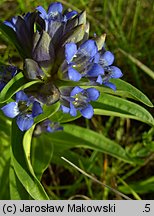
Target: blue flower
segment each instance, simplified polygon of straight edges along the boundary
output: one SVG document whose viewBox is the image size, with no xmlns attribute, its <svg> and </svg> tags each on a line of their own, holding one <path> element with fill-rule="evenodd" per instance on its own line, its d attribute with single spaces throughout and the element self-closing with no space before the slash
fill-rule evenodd
<svg viewBox="0 0 154 216">
<path fill-rule="evenodd" d="M 92 105 L 89 103 L 92 101 L 96 101 L 98 98 L 100 94 L 99 91 L 94 88 L 83 89 L 77 86 L 75 87 L 74 87 L 70 93 L 70 97 L 66 96 L 67 95 L 63 96 L 62 97 L 61 103 L 62 102 L 61 108 L 64 113 L 70 113 L 70 115 L 75 116 L 77 115 L 77 110 L 79 110 L 82 116 L 89 119 L 92 118 L 92 117 L 94 113 Z M 69 103 L 69 107 L 68 105 Z"/>
<path fill-rule="evenodd" d="M 63 29 L 64 31 L 64 26 L 66 22 L 76 15 L 78 13 L 75 11 L 73 11 L 63 14 L 63 7 L 61 3 L 59 2 L 55 2 L 57 3 L 51 3 L 48 8 L 47 13 L 46 10 L 41 6 L 39 6 L 35 9 L 40 12 L 39 16 L 45 21 L 45 31 L 47 31 L 52 38 L 59 29 L 62 34 Z"/>
<path fill-rule="evenodd" d="M 36 125 L 35 129 L 34 130 L 34 136 L 38 136 L 42 133 L 45 132 L 52 133 L 54 132 L 63 130 L 63 127 L 61 126 L 60 125 L 58 122 L 52 122 L 51 120 L 47 119 L 42 122 Z"/>
<path fill-rule="evenodd" d="M 77 48 L 77 45 L 74 43 L 67 43 L 65 46 L 65 56 L 66 60 L 62 66 L 62 71 L 64 75 L 64 77 L 70 79 L 68 80 L 78 81 L 83 77 L 96 77 L 104 74 L 104 71 L 102 67 L 97 63 L 99 61 L 96 61 L 96 56 L 98 52 L 97 46 L 95 41 L 93 40 L 87 40 Z"/>
<path fill-rule="evenodd" d="M 18 18 L 16 17 L 14 17 L 10 20 L 12 21 L 4 21 L 4 24 L 8 26 L 14 30 L 15 32 L 16 30 L 16 23 Z"/>
<path fill-rule="evenodd" d="M 104 85 L 113 89 L 114 90 L 116 90 L 116 86 L 112 83 L 108 81 L 112 78 L 119 78 L 123 76 L 121 75 L 123 75 L 121 71 L 118 67 L 114 66 L 112 66 L 112 65 L 114 61 L 114 55 L 109 51 L 105 51 L 105 53 L 104 51 L 102 55 L 101 53 L 99 59 L 98 63 L 104 68 L 104 74 L 100 80 L 99 81 L 100 84 L 104 84 Z"/>
<path fill-rule="evenodd" d="M 18 73 L 18 68 L 12 65 L 1 65 L 0 68 L 0 92 L 4 87 L 12 78 L 13 77 Z"/>
<path fill-rule="evenodd" d="M 1 109 L 6 116 L 11 118 L 15 118 L 16 116 L 16 121 L 18 126 L 21 131 L 25 131 L 29 129 L 33 124 L 34 122 L 34 118 L 43 112 L 40 103 L 34 100 L 34 98 L 30 98 L 22 91 L 20 91 L 16 93 L 16 100 L 15 102 L 11 102 L 3 107 Z"/>
<path fill-rule="evenodd" d="M 18 42 L 18 44 L 15 44 L 18 50 L 19 46 L 20 48 L 20 55 L 23 57 L 31 57 L 33 43 L 34 29 L 34 24 L 36 17 L 37 14 L 34 12 L 32 13 L 28 13 L 23 16 L 17 16 L 12 18 L 11 21 L 4 21 L 4 24 L 9 27 L 12 28 L 16 35 Z M 10 41 L 12 39 L 13 44 L 14 42 L 14 37 L 10 37 Z M 22 48 L 22 53 L 21 51 Z"/>
</svg>

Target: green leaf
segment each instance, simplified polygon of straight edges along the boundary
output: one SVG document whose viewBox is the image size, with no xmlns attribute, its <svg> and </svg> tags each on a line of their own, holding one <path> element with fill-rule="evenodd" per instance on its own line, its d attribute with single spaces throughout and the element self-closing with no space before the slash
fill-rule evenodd
<svg viewBox="0 0 154 216">
<path fill-rule="evenodd" d="M 56 113 L 59 108 L 60 104 L 58 103 L 57 103 L 50 106 L 44 106 L 44 113 L 40 115 L 35 119 L 35 123 L 32 128 L 29 129 L 25 134 L 23 138 L 23 145 L 27 163 L 30 171 L 33 175 L 40 179 L 44 171 L 48 166 L 52 157 L 53 147 L 51 143 L 46 143 L 46 142 L 42 145 L 39 144 L 41 143 L 34 140 L 32 147 L 31 144 L 33 133 L 33 131 L 35 127 L 35 125 L 44 120 L 50 117 Z M 32 158 L 32 162 L 31 160 Z"/>
<path fill-rule="evenodd" d="M 10 199 L 13 200 L 26 200 L 30 199 L 30 196 L 19 180 L 16 174 L 12 165 L 11 163 L 9 175 L 10 182 L 9 180 L 10 195 Z"/>
<path fill-rule="evenodd" d="M 22 90 L 31 86 L 32 85 L 36 84 L 36 83 L 40 82 L 39 80 L 35 81 L 29 81 L 28 83 L 28 80 L 24 78 L 22 73 L 21 72 L 19 73 L 9 81 L 5 87 L 4 87 L 0 93 L 0 103 L 4 103 L 5 102 L 9 99 L 17 92 L 20 90 Z"/>
<path fill-rule="evenodd" d="M 87 148 L 99 151 L 113 156 L 121 160 L 125 161 L 129 163 L 136 163 L 136 162 L 140 163 L 142 161 L 136 161 L 136 160 L 129 157 L 129 156 L 123 148 L 115 142 L 107 138 L 101 134 L 99 134 L 91 130 L 83 128 L 78 126 L 66 124 L 65 126 L 64 124 L 64 131 L 60 132 L 53 133 L 48 135 L 48 139 L 49 139 L 53 142 L 54 146 L 55 153 L 59 155 L 60 156 L 58 157 L 63 156 L 63 151 L 76 147 L 80 147 Z"/>
<path fill-rule="evenodd" d="M 71 114 L 65 113 L 64 113 L 60 110 L 54 114 L 50 119 L 54 122 L 65 123 L 70 122 L 74 120 L 79 118 L 80 116 L 81 118 L 81 114 L 78 113 L 77 117 L 76 115 L 75 117 L 70 115 Z"/>
<path fill-rule="evenodd" d="M 3 200 L 10 199 L 9 186 L 9 176 L 10 158 L 10 138 L 9 140 L 10 132 L 10 121 L 4 117 L 0 115 L 0 189 L 0 200 Z"/>
<path fill-rule="evenodd" d="M 9 184 L 9 173 L 10 163 L 10 159 L 5 160 L 4 156 L 3 154 L 3 158 L 1 154 L 0 155 L 0 189 L 1 187 L 0 196 L 0 200 L 5 200 L 10 199 Z M 7 152 L 9 157 L 10 157 L 9 152 L 8 150 Z"/>
<path fill-rule="evenodd" d="M 124 91 L 125 96 L 127 93 L 128 97 L 131 97 L 141 102 L 150 107 L 153 107 L 153 105 L 149 99 L 148 97 L 135 87 L 130 84 L 127 82 L 123 80 L 119 79 L 113 79 L 112 82 L 113 83 L 116 85 L 118 94 L 121 94 L 122 97 L 124 95 L 122 95 Z"/>
<path fill-rule="evenodd" d="M 5 37 L 6 35 L 6 39 L 7 37 L 10 43 L 11 42 L 16 48 L 22 57 L 25 57 L 26 55 L 24 52 L 24 51 L 21 46 L 19 41 L 14 30 L 8 26 L 4 24 L 4 23 L 0 21 L 0 30 Z"/>
<path fill-rule="evenodd" d="M 31 153 L 31 160 L 32 166 L 36 175 L 39 180 L 41 179 L 42 175 L 49 165 L 53 154 L 53 145 L 51 141 L 49 143 L 45 138 L 44 140 L 44 136 L 40 136 L 38 140 L 38 137 L 34 138 L 33 139 Z"/>
<path fill-rule="evenodd" d="M 135 119 L 153 126 L 154 124 L 154 120 L 151 114 L 145 109 L 141 106 L 135 103 L 129 101 L 125 99 L 114 96 L 107 94 L 103 93 L 105 94 L 101 94 L 100 99 L 99 97 L 98 101 L 93 103 L 94 109 L 94 113 L 100 115 L 116 116 L 121 117 Z"/>
<path fill-rule="evenodd" d="M 35 124 L 36 124 L 46 119 L 51 117 L 52 116 L 59 110 L 60 104 L 59 102 L 58 102 L 54 104 L 49 106 L 45 105 L 43 107 L 43 113 L 36 117 L 35 120 Z"/>
<path fill-rule="evenodd" d="M 19 130 L 16 124 L 15 118 L 12 123 L 12 134 L 11 145 L 12 149 L 11 153 L 11 157 L 14 170 L 19 180 L 23 186 L 33 199 L 40 200 L 49 199 L 46 193 L 45 192 L 43 187 L 39 181 L 29 168 L 29 164 L 26 159 L 24 150 L 22 142 L 24 134 L 24 133 Z M 27 145 L 30 145 L 30 143 L 27 143 Z"/>
<path fill-rule="evenodd" d="M 139 101 L 146 105 L 150 107 L 153 107 L 153 105 L 149 99 L 148 97 L 135 87 L 130 84 L 127 82 L 123 80 L 119 79 L 111 79 L 111 82 L 115 84 L 117 89 L 115 90 L 117 91 L 113 91 L 112 89 L 102 86 L 104 85 L 100 86 L 96 86 L 95 88 L 96 88 L 102 93 L 108 93 L 112 95 L 120 96 L 122 97 L 131 98 L 135 100 Z"/>
</svg>

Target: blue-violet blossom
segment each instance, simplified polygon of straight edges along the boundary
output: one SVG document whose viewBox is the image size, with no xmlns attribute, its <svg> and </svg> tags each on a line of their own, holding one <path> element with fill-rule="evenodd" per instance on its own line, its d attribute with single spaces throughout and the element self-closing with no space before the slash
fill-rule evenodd
<svg viewBox="0 0 154 216">
<path fill-rule="evenodd" d="M 112 78 L 119 78 L 123 76 L 121 75 L 123 75 L 121 71 L 118 67 L 114 66 L 112 66 L 112 65 L 114 61 L 114 57 L 113 53 L 112 53 L 109 51 L 104 51 L 106 52 L 102 51 L 104 52 L 100 54 L 98 63 L 104 68 L 104 76 L 103 74 L 102 79 L 99 80 L 99 83 L 111 88 L 114 90 L 116 90 L 116 86 L 112 83 L 108 81 Z"/>
<path fill-rule="evenodd" d="M 11 102 L 0 109 L 4 112 L 3 113 L 8 117 L 13 118 L 17 117 L 16 120 L 18 126 L 21 131 L 25 131 L 29 129 L 33 124 L 34 122 L 34 118 L 43 112 L 40 103 L 34 100 L 34 98 L 30 98 L 22 91 L 20 91 L 16 93 L 16 100 L 15 102 Z"/>
<path fill-rule="evenodd" d="M 77 48 L 77 46 L 76 44 L 72 42 L 65 45 L 65 55 L 66 61 L 62 66 L 62 71 L 64 75 L 64 77 L 74 81 L 78 81 L 83 77 L 96 77 L 100 76 L 104 74 L 104 69 L 98 64 L 97 55 L 98 51 L 97 46 L 95 41 L 90 39 L 86 41 Z M 67 65 L 66 63 L 67 61 Z"/>
<path fill-rule="evenodd" d="M 92 118 L 94 111 L 92 105 L 89 103 L 92 101 L 96 101 L 98 98 L 100 94 L 98 90 L 94 88 L 82 89 L 81 87 L 77 86 L 73 88 L 70 93 L 70 97 L 66 96 L 62 96 L 62 103 L 61 108 L 64 113 L 70 113 L 70 115 L 75 116 L 77 115 L 77 110 L 79 110 L 82 116 L 88 119 Z M 66 106 L 66 105 L 69 101 L 69 106 Z M 65 104 L 65 100 L 67 101 Z"/>
<path fill-rule="evenodd" d="M 63 130 L 63 127 L 61 126 L 60 125 L 58 122 L 52 122 L 51 120 L 47 119 L 45 120 L 44 121 L 39 123 L 40 124 L 37 124 L 34 130 L 34 136 L 38 136 L 42 133 L 45 132 L 52 133 L 54 132 Z"/>
<path fill-rule="evenodd" d="M 45 31 L 47 31 L 51 37 L 53 37 L 55 33 L 56 33 L 58 29 L 62 27 L 62 31 L 63 30 L 64 24 L 70 19 L 76 15 L 77 13 L 76 11 L 72 11 L 68 12 L 65 14 L 63 14 L 63 7 L 61 3 L 59 2 L 55 2 L 57 3 L 51 3 L 48 8 L 47 13 L 46 10 L 41 6 L 39 6 L 35 9 L 40 12 L 40 16 L 45 22 Z"/>
</svg>

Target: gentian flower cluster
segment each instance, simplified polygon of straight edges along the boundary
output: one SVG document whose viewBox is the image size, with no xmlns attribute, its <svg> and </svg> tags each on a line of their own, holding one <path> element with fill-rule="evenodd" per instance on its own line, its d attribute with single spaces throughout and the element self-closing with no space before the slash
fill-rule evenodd
<svg viewBox="0 0 154 216">
<path fill-rule="evenodd" d="M 1 108 L 5 115 L 11 118 L 16 118 L 18 127 L 23 131 L 27 130 L 33 125 L 35 117 L 42 113 L 44 104 L 50 106 L 59 101 L 61 105 L 60 108 L 64 113 L 68 113 L 72 116 L 76 116 L 78 112 L 84 117 L 89 119 L 93 117 L 94 111 L 90 101 L 95 101 L 99 98 L 100 92 L 94 87 L 97 85 L 103 85 L 116 91 L 116 86 L 110 82 L 110 78 L 119 78 L 123 75 L 119 67 L 113 66 L 114 56 L 110 51 L 106 51 L 104 43 L 105 41 L 105 33 L 101 36 L 95 36 L 89 40 L 89 24 L 86 20 L 86 11 L 79 13 L 76 11 L 64 10 L 62 4 L 58 2 L 50 4 L 47 11 L 42 6 L 38 6 L 34 12 L 25 14 L 24 16 L 18 16 L 14 17 L 9 21 L 4 22 L 5 27 L 9 30 L 16 40 L 16 47 L 23 60 L 23 69 L 21 69 L 23 75 L 28 82 L 32 80 L 38 80 L 40 81 L 34 89 L 30 88 L 16 93 L 16 101 L 8 104 Z M 5 70 L 0 71 L 0 86 L 1 90 L 7 84 Z M 45 130 L 51 132 L 50 121 L 45 121 L 42 125 L 44 131 Z M 14 70 L 14 72 L 10 72 L 9 79 L 17 74 L 17 70 Z M 67 84 L 63 86 L 63 82 L 67 82 Z"/>
</svg>

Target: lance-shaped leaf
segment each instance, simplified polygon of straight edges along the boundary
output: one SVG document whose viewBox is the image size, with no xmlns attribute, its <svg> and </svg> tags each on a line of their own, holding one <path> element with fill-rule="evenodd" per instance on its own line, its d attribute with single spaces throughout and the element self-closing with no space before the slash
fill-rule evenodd
<svg viewBox="0 0 154 216">
<path fill-rule="evenodd" d="M 148 124 L 152 126 L 154 125 L 154 120 L 152 116 L 146 109 L 139 105 L 130 101 L 114 96 L 104 93 L 105 94 L 101 94 L 97 102 L 93 102 L 94 112 L 96 114 L 101 115 L 116 116 L 121 117 L 134 119 Z"/>
<path fill-rule="evenodd" d="M 10 80 L 2 90 L 0 93 L 0 103 L 3 103 L 10 99 L 15 93 L 21 90 L 23 90 L 35 84 L 36 84 L 41 82 L 43 82 L 38 79 L 39 80 L 35 80 L 28 82 L 27 83 L 27 79 L 24 77 L 23 76 L 22 72 L 19 73 Z"/>
<path fill-rule="evenodd" d="M 31 80 L 35 80 L 42 79 L 44 77 L 44 73 L 43 72 L 39 66 L 37 62 L 31 59 L 27 59 L 29 58 L 25 59 L 24 68 L 24 75 L 25 75 L 27 79 Z"/>
<path fill-rule="evenodd" d="M 124 96 L 132 98 L 136 100 L 138 100 L 143 103 L 150 107 L 153 107 L 153 105 L 149 99 L 145 94 L 129 83 L 123 80 L 119 79 L 112 79 L 112 82 L 116 85 L 117 91 L 114 93 L 118 92 L 118 95 Z"/>
<path fill-rule="evenodd" d="M 59 155 L 57 156 L 61 156 L 63 155 L 63 151 L 67 152 L 69 150 L 67 149 L 76 148 L 87 148 L 99 151 L 108 154 L 121 160 L 125 161 L 129 163 L 139 163 L 142 161 L 136 161 L 135 158 L 131 158 L 129 154 L 127 154 L 127 153 L 124 148 L 123 148 L 117 143 L 107 138 L 103 135 L 89 129 L 88 129 L 74 125 L 69 124 L 65 124 L 64 127 L 64 131 L 62 131 L 58 133 L 52 133 L 47 135 L 48 137 L 54 145 L 55 153 L 53 153 Z"/>
<path fill-rule="evenodd" d="M 19 130 L 16 124 L 16 122 L 17 121 L 13 120 L 12 125 L 11 144 L 11 157 L 12 163 L 15 173 L 19 180 L 22 185 L 25 189 L 30 195 L 33 199 L 40 200 L 45 200 L 49 199 L 43 187 L 35 175 L 34 172 L 32 172 L 29 166 L 29 164 L 27 160 L 26 154 L 24 151 L 23 143 L 23 139 L 24 133 Z M 27 145 L 27 149 L 30 145 L 28 138 L 30 137 L 27 137 L 27 141 L 26 143 Z M 20 185 L 21 192 L 23 192 L 23 190 Z"/>
</svg>

